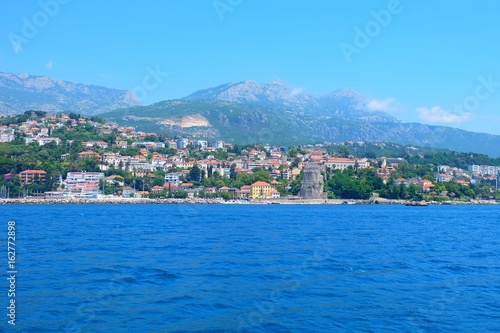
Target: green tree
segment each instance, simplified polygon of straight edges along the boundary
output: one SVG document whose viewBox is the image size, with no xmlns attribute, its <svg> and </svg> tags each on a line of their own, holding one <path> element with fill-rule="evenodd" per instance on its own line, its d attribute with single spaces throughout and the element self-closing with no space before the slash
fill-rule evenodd
<svg viewBox="0 0 500 333">
<path fill-rule="evenodd" d="M 236 164 L 233 163 L 230 168 L 230 179 L 235 180 L 237 177 L 236 170 L 235 172 L 236 168 Z"/>
<path fill-rule="evenodd" d="M 340 146 L 338 150 L 337 151 L 339 155 L 345 158 L 349 157 L 350 153 L 350 151 L 349 147 L 345 146 Z"/>
<path fill-rule="evenodd" d="M 175 192 L 173 196 L 175 197 L 173 198 L 179 198 L 184 199 L 188 197 L 188 192 L 183 190 L 179 190 Z"/>
<path fill-rule="evenodd" d="M 300 171 L 302 172 L 298 175 L 296 179 L 292 181 L 290 189 L 290 193 L 295 196 L 298 195 L 299 192 L 301 188 L 301 182 L 303 178 L 303 171 Z"/>
<path fill-rule="evenodd" d="M 220 192 L 220 197 L 222 198 L 226 201 L 231 200 L 232 198 L 232 194 L 228 192 L 222 192 L 221 194 Z"/>
<path fill-rule="evenodd" d="M 13 159 L 0 156 L 0 174 L 5 174 L 11 172 L 15 167 L 16 163 Z"/>
<path fill-rule="evenodd" d="M 271 177 L 269 171 L 264 169 L 265 170 L 260 170 L 253 173 L 252 177 L 252 181 L 254 182 L 261 181 L 268 182 L 268 184 L 271 180 Z"/>
<path fill-rule="evenodd" d="M 201 170 L 198 165 L 195 164 L 190 170 L 188 176 L 188 178 L 190 181 L 199 182 L 201 178 Z"/>
</svg>

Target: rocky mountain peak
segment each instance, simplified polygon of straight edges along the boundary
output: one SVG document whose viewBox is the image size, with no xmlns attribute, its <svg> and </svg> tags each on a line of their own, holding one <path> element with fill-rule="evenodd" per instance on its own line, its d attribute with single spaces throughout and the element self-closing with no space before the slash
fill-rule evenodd
<svg viewBox="0 0 500 333">
<path fill-rule="evenodd" d="M 93 115 L 114 110 L 118 108 L 124 108 L 142 105 L 135 96 L 129 91 L 108 88 L 92 85 L 71 82 L 42 76 L 37 76 L 25 74 L 5 73 L 0 72 L 0 113 L 7 114 L 21 113 L 30 110 L 43 110 L 49 112 L 74 111 L 86 115 Z"/>
</svg>

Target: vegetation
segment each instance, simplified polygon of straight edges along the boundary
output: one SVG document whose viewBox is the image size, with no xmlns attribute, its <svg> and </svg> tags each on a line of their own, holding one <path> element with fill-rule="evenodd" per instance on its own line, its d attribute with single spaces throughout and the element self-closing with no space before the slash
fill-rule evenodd
<svg viewBox="0 0 500 333">
<path fill-rule="evenodd" d="M 327 147 L 331 154 L 340 157 L 367 157 L 374 159 L 384 156 L 388 158 L 395 157 L 402 158 L 397 167 L 387 180 L 383 181 L 374 168 L 356 170 L 349 168 L 343 171 L 327 169 L 324 174 L 325 188 L 329 198 L 348 199 L 369 199 L 376 194 L 383 198 L 395 199 L 434 200 L 485 198 L 500 198 L 500 193 L 492 191 L 494 184 L 486 182 L 467 185 L 454 182 L 436 183 L 435 176 L 438 164 L 467 169 L 469 164 L 492 165 L 500 165 L 500 158 L 491 158 L 486 155 L 474 153 L 461 153 L 425 147 L 405 146 L 388 143 L 347 143 L 343 145 L 332 145 Z M 14 141 L 7 143 L 0 143 L 0 197 L 8 193 L 10 197 L 29 195 L 60 189 L 61 181 L 70 172 L 77 171 L 100 172 L 101 161 L 94 157 L 82 157 L 78 154 L 86 150 L 81 143 L 85 141 L 107 142 L 108 148 L 104 149 L 95 147 L 94 151 L 102 156 L 107 152 L 114 152 L 129 156 L 140 155 L 140 147 L 129 146 L 125 149 L 113 147 L 120 134 L 115 130 L 103 136 L 97 127 L 88 124 L 68 125 L 53 129 L 51 135 L 61 139 L 61 145 L 51 142 L 41 146 L 35 142 L 27 144 L 22 136 L 17 135 Z M 264 181 L 270 183 L 275 180 L 269 172 L 273 169 L 254 168 L 251 174 L 237 172 L 233 159 L 254 149 L 265 151 L 263 146 L 253 144 L 235 145 L 226 150 L 221 149 L 211 152 L 200 152 L 189 146 L 188 157 L 195 160 L 205 159 L 210 155 L 219 160 L 229 174 L 224 176 L 213 168 L 204 171 L 196 164 L 182 176 L 181 181 L 191 182 L 196 195 L 202 197 L 219 196 L 227 200 L 233 197 L 233 192 L 224 192 L 209 194 L 198 188 L 223 187 L 237 189 L 258 181 Z M 103 174 L 121 176 L 120 180 L 101 182 L 100 187 L 104 194 L 121 194 L 124 187 L 132 187 L 138 190 L 149 191 L 152 197 L 185 197 L 189 194 L 186 190 L 173 191 L 166 189 L 156 193 L 151 190 L 156 186 L 164 186 L 165 173 L 182 171 L 182 169 L 173 167 L 167 170 L 138 175 L 122 164 L 117 167 L 109 164 Z M 299 194 L 302 177 L 302 172 L 294 181 L 280 177 L 276 179 L 279 183 L 276 187 L 282 196 Z M 0 125 L 18 124 L 30 120 L 39 121 L 48 114 L 42 111 L 28 111 L 21 115 L 1 118 Z M 19 176 L 20 171 L 32 169 L 47 171 L 46 181 L 22 185 Z M 300 157 L 308 152 L 304 149 L 309 147 L 288 147 L 289 166 L 283 165 L 273 171 L 279 172 L 286 168 L 297 168 L 301 161 Z M 412 184 L 408 186 L 396 183 L 398 178 L 428 180 L 435 185 L 432 191 L 423 192 L 422 187 Z M 158 147 L 157 152 L 171 156 L 177 154 L 174 149 Z M 150 140 L 166 142 L 167 135 L 149 136 Z M 78 120 L 82 116 L 75 113 L 69 113 L 70 120 Z M 92 121 L 102 123 L 102 119 L 95 117 Z M 377 161 L 373 159 L 372 164 L 377 165 Z"/>
</svg>

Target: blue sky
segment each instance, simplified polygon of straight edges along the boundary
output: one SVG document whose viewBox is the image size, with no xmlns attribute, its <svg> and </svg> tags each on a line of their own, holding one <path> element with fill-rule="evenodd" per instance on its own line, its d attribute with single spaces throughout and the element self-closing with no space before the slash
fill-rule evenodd
<svg viewBox="0 0 500 333">
<path fill-rule="evenodd" d="M 373 109 L 385 110 L 402 120 L 457 127 L 473 131 L 500 134 L 500 38 L 500 1 L 419 1 L 415 0 L 365 1 L 220 0 L 144 1 L 140 2 L 64 0 L 18 1 L 0 0 L 0 71 L 50 76 L 60 79 L 124 89 L 136 89 L 144 104 L 185 96 L 199 89 L 249 79 L 264 83 L 273 79 L 281 79 L 312 94 L 323 94 L 341 88 L 352 88 L 368 98 Z"/>
</svg>

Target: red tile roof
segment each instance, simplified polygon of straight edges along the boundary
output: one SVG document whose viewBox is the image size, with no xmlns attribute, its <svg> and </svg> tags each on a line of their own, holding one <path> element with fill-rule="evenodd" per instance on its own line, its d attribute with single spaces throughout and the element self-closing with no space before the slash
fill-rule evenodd
<svg viewBox="0 0 500 333">
<path fill-rule="evenodd" d="M 258 181 L 254 183 L 250 186 L 270 186 L 270 184 L 266 182 L 260 181 Z"/>
<path fill-rule="evenodd" d="M 29 174 L 27 173 L 36 174 L 46 174 L 47 172 L 43 170 L 24 170 L 26 171 L 22 171 L 21 174 Z"/>
</svg>

